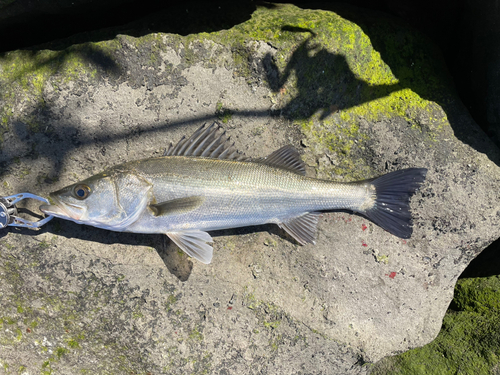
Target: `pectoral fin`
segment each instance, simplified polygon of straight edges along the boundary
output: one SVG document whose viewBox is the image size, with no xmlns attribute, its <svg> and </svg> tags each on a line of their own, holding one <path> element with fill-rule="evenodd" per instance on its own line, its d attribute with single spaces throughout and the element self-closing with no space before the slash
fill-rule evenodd
<svg viewBox="0 0 500 375">
<path fill-rule="evenodd" d="M 294 238 L 298 242 L 302 245 L 309 243 L 315 244 L 315 240 L 318 221 L 322 213 L 316 212 L 312 212 L 310 213 L 306 213 L 299 216 L 291 218 L 279 224 L 278 225 Z"/>
<path fill-rule="evenodd" d="M 212 237 L 206 232 L 198 230 L 189 230 L 187 231 L 170 232 L 166 233 L 169 238 L 187 254 L 205 264 L 210 264 L 213 254 L 213 248 L 206 242 L 213 242 Z"/>
<path fill-rule="evenodd" d="M 150 204 L 149 207 L 153 212 L 154 216 L 161 216 L 186 213 L 193 210 L 199 207 L 204 201 L 204 197 L 200 196 L 192 196 L 190 197 L 180 198 L 164 202 L 157 204 Z"/>
</svg>

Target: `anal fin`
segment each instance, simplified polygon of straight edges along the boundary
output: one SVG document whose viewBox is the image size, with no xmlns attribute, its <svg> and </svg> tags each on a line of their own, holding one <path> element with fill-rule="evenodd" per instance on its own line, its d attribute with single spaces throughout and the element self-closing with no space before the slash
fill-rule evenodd
<svg viewBox="0 0 500 375">
<path fill-rule="evenodd" d="M 299 216 L 291 218 L 278 224 L 280 228 L 282 228 L 298 242 L 302 245 L 304 245 L 308 243 L 315 244 L 315 240 L 316 236 L 317 226 L 321 212 L 311 212 L 309 213 L 305 213 Z"/>
<path fill-rule="evenodd" d="M 205 264 L 209 264 L 211 262 L 213 254 L 213 250 L 212 246 L 208 245 L 207 242 L 213 242 L 212 237 L 206 232 L 199 230 L 186 230 L 188 231 L 167 232 L 166 235 L 187 254 Z"/>
</svg>

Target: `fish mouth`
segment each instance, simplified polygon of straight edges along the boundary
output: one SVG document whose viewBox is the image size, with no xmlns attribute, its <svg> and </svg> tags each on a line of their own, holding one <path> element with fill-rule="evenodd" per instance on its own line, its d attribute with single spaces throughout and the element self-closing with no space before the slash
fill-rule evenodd
<svg viewBox="0 0 500 375">
<path fill-rule="evenodd" d="M 84 208 L 70 203 L 63 202 L 57 198 L 57 196 L 50 194 L 49 197 L 50 205 L 40 205 L 39 210 L 45 214 L 65 219 L 76 220 L 80 220 L 84 212 Z"/>
</svg>

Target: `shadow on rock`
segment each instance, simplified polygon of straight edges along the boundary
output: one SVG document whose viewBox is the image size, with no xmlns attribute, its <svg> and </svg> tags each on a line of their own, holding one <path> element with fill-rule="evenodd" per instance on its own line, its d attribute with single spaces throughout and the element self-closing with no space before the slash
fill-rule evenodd
<svg viewBox="0 0 500 375">
<path fill-rule="evenodd" d="M 19 51 L 14 55 L 4 54 L 0 55 L 5 66 L 13 65 L 12 68 L 18 71 L 11 76 L 12 81 L 20 80 L 20 78 L 33 73 L 37 73 L 47 75 L 54 75 L 61 71 L 69 65 L 79 62 L 85 62 L 91 64 L 99 69 L 107 75 L 115 77 L 121 74 L 121 69 L 114 59 L 96 45 L 88 44 L 71 46 L 64 50 L 58 51 L 29 50 Z M 19 61 L 29 62 L 19 67 Z M 11 61 L 12 58 L 16 60 Z"/>
<path fill-rule="evenodd" d="M 291 119 L 307 119 L 319 110 L 321 120 L 335 112 L 378 99 L 403 88 L 400 84 L 386 85 L 371 85 L 355 76 L 343 55 L 332 53 L 314 43 L 315 33 L 308 29 L 288 25 L 281 28 L 282 32 L 288 32 L 307 33 L 311 34 L 293 53 L 284 71 L 280 73 L 271 54 L 267 53 L 263 60 L 267 81 L 272 91 L 276 94 L 282 90 L 294 72 L 298 94 L 282 109 L 282 113 Z"/>
<path fill-rule="evenodd" d="M 500 274 L 500 239 L 498 239 L 481 252 L 479 256 L 470 262 L 470 263 L 461 275 L 460 278 L 467 278 L 488 277 L 498 275 Z"/>
<path fill-rule="evenodd" d="M 495 164 L 500 165 L 500 155 L 499 150 L 485 135 L 469 114 L 455 91 L 455 85 L 443 58 L 442 53 L 431 39 L 417 32 L 411 32 L 406 23 L 397 20 L 382 13 L 376 13 L 358 8 L 337 4 L 325 4 L 319 9 L 331 10 L 360 27 L 369 38 L 373 47 L 380 55 L 385 64 L 389 66 L 394 75 L 399 81 L 400 89 L 407 88 L 418 94 L 421 98 L 437 103 L 444 111 L 456 137 L 461 141 L 469 145 L 478 151 L 486 154 Z M 382 21 L 387 18 L 387 22 Z"/>
<path fill-rule="evenodd" d="M 22 229 L 23 234 L 34 235 L 50 232 L 67 239 L 74 238 L 81 240 L 107 245 L 118 244 L 136 246 L 144 246 L 154 248 L 171 274 L 175 276 L 182 282 L 187 281 L 191 273 L 193 266 L 192 260 L 185 254 L 163 234 L 143 234 L 119 232 L 115 232 L 89 226 L 77 224 L 69 221 L 54 219 L 43 227 L 42 231 L 34 231 L 27 229 Z M 4 234 L 0 231 L 0 236 Z"/>
</svg>

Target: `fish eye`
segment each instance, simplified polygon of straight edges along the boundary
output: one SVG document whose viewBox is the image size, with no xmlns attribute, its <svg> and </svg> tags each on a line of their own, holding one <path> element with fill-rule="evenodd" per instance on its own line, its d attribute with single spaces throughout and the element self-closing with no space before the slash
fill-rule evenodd
<svg viewBox="0 0 500 375">
<path fill-rule="evenodd" d="M 90 188 L 86 185 L 81 184 L 74 187 L 74 194 L 77 199 L 82 200 L 86 198 L 87 198 L 90 193 Z"/>
</svg>

